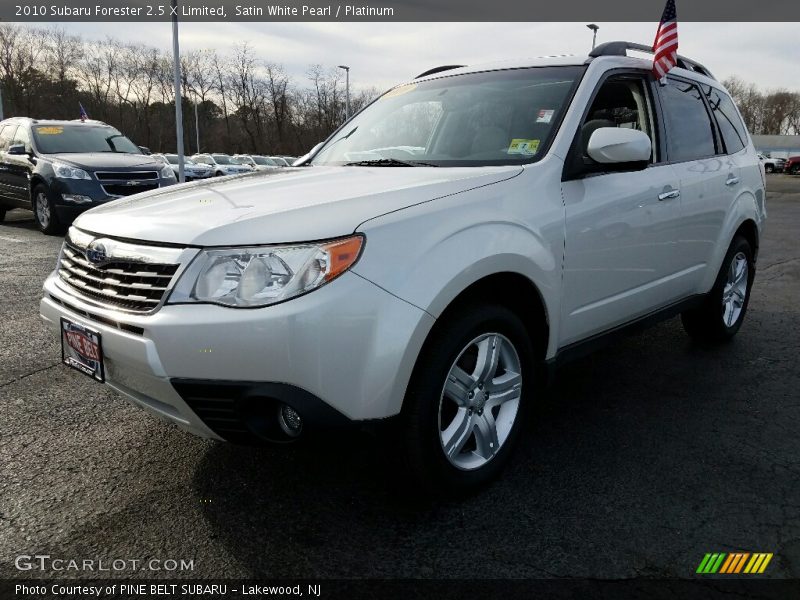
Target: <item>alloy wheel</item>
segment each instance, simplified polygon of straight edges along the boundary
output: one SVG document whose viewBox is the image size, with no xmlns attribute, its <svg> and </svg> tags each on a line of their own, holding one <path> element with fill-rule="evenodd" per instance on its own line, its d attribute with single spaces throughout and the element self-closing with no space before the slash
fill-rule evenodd
<svg viewBox="0 0 800 600">
<path fill-rule="evenodd" d="M 47 229 L 50 224 L 51 217 L 50 206 L 46 195 L 42 190 L 36 194 L 35 206 L 37 218 L 42 229 Z"/>
<path fill-rule="evenodd" d="M 486 333 L 474 339 L 464 347 L 448 373 L 440 398 L 438 419 L 441 447 L 448 461 L 454 466 L 463 470 L 472 470 L 480 468 L 494 458 L 509 436 L 518 414 L 522 388 L 522 373 L 519 355 L 510 340 L 499 333 Z"/>
<path fill-rule="evenodd" d="M 743 252 L 738 252 L 733 258 L 728 269 L 727 280 L 724 287 L 722 296 L 723 320 L 726 327 L 731 327 L 736 323 L 740 316 L 746 299 L 748 282 L 749 268 L 747 258 Z"/>
</svg>

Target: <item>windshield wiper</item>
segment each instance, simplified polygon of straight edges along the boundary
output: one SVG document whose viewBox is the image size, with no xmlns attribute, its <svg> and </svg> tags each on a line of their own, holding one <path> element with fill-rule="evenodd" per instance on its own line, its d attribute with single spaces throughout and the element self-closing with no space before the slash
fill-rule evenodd
<svg viewBox="0 0 800 600">
<path fill-rule="evenodd" d="M 387 167 L 402 166 L 406 167 L 427 166 L 435 167 L 439 165 L 418 161 L 408 161 L 392 158 L 383 158 L 381 159 L 375 159 L 358 161 L 346 163 L 344 166 L 372 166 Z"/>
</svg>

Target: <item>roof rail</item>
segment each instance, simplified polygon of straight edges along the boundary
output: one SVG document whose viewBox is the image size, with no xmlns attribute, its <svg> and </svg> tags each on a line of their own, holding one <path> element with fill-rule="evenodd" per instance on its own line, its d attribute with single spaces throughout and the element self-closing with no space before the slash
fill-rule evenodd
<svg viewBox="0 0 800 600">
<path fill-rule="evenodd" d="M 590 52 L 589 56 L 593 58 L 603 56 L 627 56 L 627 50 L 634 50 L 653 54 L 653 47 L 641 44 L 623 41 L 611 41 L 599 45 Z M 697 62 L 680 55 L 677 56 L 677 66 L 684 69 L 701 74 L 712 79 L 715 79 L 709 70 L 701 64 Z"/>
<path fill-rule="evenodd" d="M 430 69 L 416 76 L 415 79 L 424 77 L 445 71 L 463 67 L 467 65 L 444 65 L 446 66 L 441 66 Z"/>
</svg>

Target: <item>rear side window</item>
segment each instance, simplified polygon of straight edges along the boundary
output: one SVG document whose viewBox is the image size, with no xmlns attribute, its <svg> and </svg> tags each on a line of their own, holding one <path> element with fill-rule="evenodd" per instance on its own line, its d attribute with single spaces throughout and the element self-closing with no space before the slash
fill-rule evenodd
<svg viewBox="0 0 800 600">
<path fill-rule="evenodd" d="M 744 148 L 746 144 L 747 136 L 746 129 L 740 118 L 733 102 L 727 95 L 713 88 L 708 87 L 705 89 L 713 113 L 720 130 L 727 153 L 732 154 L 738 152 Z"/>
<path fill-rule="evenodd" d="M 660 92 L 665 120 L 668 153 L 670 162 L 681 162 L 710 157 L 716 155 L 713 127 L 700 90 L 696 85 L 669 78 L 667 85 L 660 88 Z"/>
</svg>

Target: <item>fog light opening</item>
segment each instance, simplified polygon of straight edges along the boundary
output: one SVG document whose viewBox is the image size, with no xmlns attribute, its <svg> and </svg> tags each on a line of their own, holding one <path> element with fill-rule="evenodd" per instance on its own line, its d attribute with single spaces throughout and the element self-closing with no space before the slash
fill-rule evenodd
<svg viewBox="0 0 800 600">
<path fill-rule="evenodd" d="M 302 418 L 298 412 L 289 405 L 281 403 L 278 408 L 278 421 L 282 431 L 291 438 L 297 437 L 301 434 L 303 426 Z"/>
</svg>

